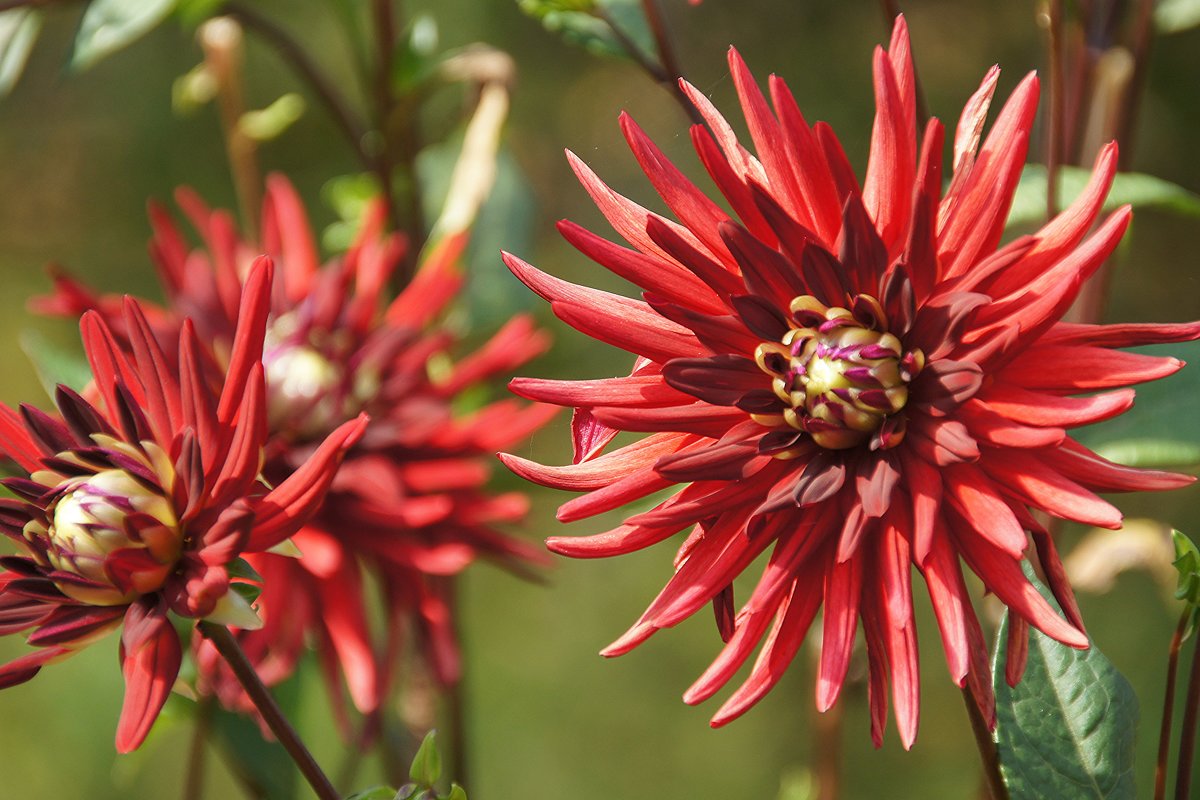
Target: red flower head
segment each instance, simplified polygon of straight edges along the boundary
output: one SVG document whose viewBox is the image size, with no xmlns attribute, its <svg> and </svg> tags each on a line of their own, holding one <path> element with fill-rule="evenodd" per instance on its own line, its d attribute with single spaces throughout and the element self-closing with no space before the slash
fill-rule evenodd
<svg viewBox="0 0 1200 800">
<path fill-rule="evenodd" d="M 207 363 L 191 322 L 182 322 L 177 351 L 168 357 L 153 334 L 140 305 L 126 298 L 122 317 L 129 345 L 123 347 L 97 312 L 82 315 L 83 342 L 93 372 L 95 403 L 60 385 L 55 396 L 61 419 L 24 405 L 18 412 L 0 404 L 0 450 L 29 474 L 3 481 L 18 499 L 0 499 L 0 527 L 27 554 L 0 558 L 0 634 L 31 630 L 27 641 L 39 649 L 0 668 L 0 688 L 30 680 L 44 664 L 65 657 L 109 630 L 123 625 L 120 653 L 127 690 L 115 741 L 118 751 L 128 752 L 141 744 L 172 688 L 181 664 L 181 645 L 169 614 L 250 628 L 260 623 L 231 583 L 230 564 L 244 554 L 262 552 L 282 543 L 315 511 L 345 452 L 364 431 L 365 417 L 341 425 L 317 447 L 304 465 L 270 491 L 258 478 L 268 428 L 261 355 L 272 269 L 265 258 L 251 270 L 224 372 Z"/>
<path fill-rule="evenodd" d="M 412 624 L 438 679 L 448 684 L 458 679 L 459 665 L 451 615 L 439 576 L 455 575 L 481 554 L 516 567 L 541 555 L 538 550 L 500 532 L 495 525 L 519 520 L 528 510 L 523 494 L 486 492 L 491 454 L 524 438 L 548 419 L 553 409 L 505 399 L 464 415 L 453 412 L 452 405 L 465 390 L 499 373 L 507 373 L 545 349 L 547 340 L 524 315 L 514 319 L 471 355 L 451 365 L 445 354 L 456 338 L 445 330 L 427 327 L 460 288 L 457 261 L 467 240 L 463 233 L 437 243 L 413 282 L 388 305 L 381 302 L 404 249 L 401 237 L 384 234 L 382 208 L 377 206 L 347 254 L 321 267 L 311 229 L 297 193 L 283 177 L 269 179 L 260 246 L 240 240 L 229 213 L 209 210 L 193 193 L 181 189 L 177 199 L 207 247 L 191 251 L 163 209 L 150 209 L 156 235 L 150 247 L 168 297 L 168 307 L 156 310 L 157 324 L 170 329 L 188 315 L 219 358 L 230 349 L 244 291 L 242 275 L 254 253 L 265 251 L 280 265 L 279 279 L 274 284 L 264 352 L 269 437 L 263 474 L 270 481 L 281 480 L 298 468 L 321 435 L 364 410 L 373 418 L 361 441 L 347 457 L 319 513 L 293 537 L 303 557 L 264 555 L 250 560 L 265 580 L 259 604 L 265 627 L 242 635 L 242 644 L 268 684 L 290 676 L 309 636 L 315 639 L 340 714 L 343 678 L 354 706 L 368 714 L 381 705 L 404 626 Z M 84 308 L 111 308 L 113 304 L 60 274 L 55 295 L 39 304 L 43 310 L 73 314 Z M 391 621 L 385 642 L 373 642 L 368 629 L 364 566 L 379 576 Z M 202 673 L 227 704 L 249 707 L 233 677 L 222 669 L 216 652 L 206 644 L 199 655 Z"/>
<path fill-rule="evenodd" d="M 876 49 L 874 64 L 877 109 L 866 176 L 861 188 L 830 128 L 806 123 L 783 80 L 770 78 L 773 113 L 736 50 L 729 62 L 757 155 L 751 155 L 703 94 L 685 82 L 682 87 L 708 123 L 690 130 L 700 159 L 739 219 L 732 219 L 682 175 L 627 116 L 620 123 L 636 158 L 679 223 L 654 214 L 611 190 L 572 154 L 572 167 L 607 219 L 634 249 L 623 248 L 567 221 L 559 229 L 579 251 L 645 290 L 644 302 L 568 284 L 507 255 L 508 266 L 574 328 L 639 356 L 631 376 L 581 382 L 517 379 L 511 388 L 526 398 L 575 407 L 576 464 L 553 468 L 506 455 L 510 468 L 545 486 L 589 492 L 561 506 L 559 519 L 577 521 L 676 485 L 672 496 L 611 531 L 588 537 L 549 539 L 551 550 L 576 557 L 614 556 L 654 545 L 691 526 L 669 582 L 633 627 L 603 652 L 618 656 L 712 602 L 726 645 L 683 699 L 695 704 L 716 694 L 762 642 L 750 675 L 715 714 L 714 726 L 736 718 L 770 690 L 794 656 L 820 607 L 824 608 L 816 704 L 829 709 L 843 686 L 860 619 L 869 655 L 873 739 L 881 742 L 889 677 L 903 745 L 915 739 L 918 715 L 918 669 L 910 567 L 926 578 L 953 680 L 971 686 L 984 711 L 994 715 L 985 644 L 961 573 L 960 558 L 1011 611 L 1021 643 L 1028 624 L 1075 648 L 1089 643 L 1052 541 L 1031 512 L 1117 529 L 1121 514 L 1094 492 L 1173 488 L 1189 483 L 1190 477 L 1129 469 L 1105 461 L 1068 436 L 1066 429 L 1114 416 L 1130 407 L 1134 392 L 1120 387 L 1169 375 L 1182 365 L 1174 359 L 1124 353 L 1114 347 L 1197 338 L 1200 325 L 1085 325 L 1060 322 L 1083 282 L 1111 253 L 1131 218 L 1128 207 L 1114 212 L 1088 236 L 1116 170 L 1116 145 L 1103 149 L 1089 185 L 1074 204 L 1034 235 L 1000 246 L 1004 223 L 1023 164 L 1037 100 L 1037 78 L 1022 80 L 980 147 L 981 132 L 998 73 L 992 70 L 964 110 L 955 135 L 953 174 L 945 187 L 941 175 L 943 124 L 931 119 L 918 146 L 913 69 L 905 23 L 898 19 L 889 50 Z M 1058 615 L 1021 573 L 1029 535 L 1065 618 Z M 767 548 L 772 550 L 757 585 L 736 614 L 731 583 Z M 619 430 L 651 434 L 609 453 L 600 452 Z M 1016 647 L 1010 681 L 1024 668 Z"/>
</svg>

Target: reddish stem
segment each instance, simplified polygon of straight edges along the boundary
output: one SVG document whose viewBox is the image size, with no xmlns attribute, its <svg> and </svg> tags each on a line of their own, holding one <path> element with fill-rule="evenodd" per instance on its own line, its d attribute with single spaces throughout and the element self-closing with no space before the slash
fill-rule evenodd
<svg viewBox="0 0 1200 800">
<path fill-rule="evenodd" d="M 224 626 L 202 621 L 198 626 L 200 633 L 211 641 L 228 665 L 272 732 L 283 746 L 315 793 L 320 800 L 340 800 L 340 795 L 324 773 L 261 680 L 232 633 Z"/>
<path fill-rule="evenodd" d="M 1154 800 L 1164 800 L 1165 796 L 1174 703 L 1180 651 L 1190 614 L 1190 608 L 1186 608 L 1181 616 L 1169 646 L 1166 683 L 1155 774 Z"/>
<path fill-rule="evenodd" d="M 1190 794 L 1191 775 L 1197 732 L 1197 717 L 1200 710 L 1200 636 L 1197 636 L 1193 652 L 1178 754 L 1175 796 L 1176 800 L 1189 800 Z"/>
</svg>

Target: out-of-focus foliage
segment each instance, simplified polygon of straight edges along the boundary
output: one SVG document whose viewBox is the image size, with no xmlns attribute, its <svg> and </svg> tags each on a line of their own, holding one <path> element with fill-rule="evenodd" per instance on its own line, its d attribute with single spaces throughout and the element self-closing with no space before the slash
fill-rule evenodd
<svg viewBox="0 0 1200 800">
<path fill-rule="evenodd" d="M 1185 638 L 1191 636 L 1200 618 L 1200 551 L 1189 537 L 1176 529 L 1172 534 L 1176 557 L 1173 563 L 1178 573 L 1178 584 L 1174 597 L 1184 601 L 1190 614 L 1187 628 L 1185 632 Z"/>
<path fill-rule="evenodd" d="M 624 39 L 631 41 L 645 54 L 653 54 L 655 45 L 639 0 L 517 0 L 524 12 L 540 19 L 546 28 L 571 43 L 598 54 L 623 57 L 629 55 Z"/>
<path fill-rule="evenodd" d="M 41 27 L 42 17 L 35 9 L 25 8 L 17 8 L 0 13 L 0 96 L 7 95 L 18 81 L 31 53 Z"/>
<path fill-rule="evenodd" d="M 1200 25 L 1200 0 L 1161 0 L 1154 9 L 1154 19 L 1157 29 L 1163 33 L 1176 33 L 1185 31 Z"/>
<path fill-rule="evenodd" d="M 1152 208 L 1190 216 L 1200 216 L 1200 196 L 1166 180 L 1149 175 L 1134 173 L 1118 173 L 1103 206 L 1107 212 L 1126 204 L 1136 208 Z M 1029 164 L 1024 168 L 1007 222 L 1008 227 L 1037 224 L 1045 221 L 1046 211 L 1047 175 L 1045 165 Z M 1091 170 L 1070 166 L 1059 167 L 1057 194 L 1060 204 L 1065 206 L 1083 190 L 1091 174 Z"/>
<path fill-rule="evenodd" d="M 74 68 L 85 69 L 134 42 L 152 30 L 175 10 L 178 0 L 91 0 L 85 11 L 77 33 L 71 61 Z"/>
<path fill-rule="evenodd" d="M 1104 800 L 1131 800 L 1137 796 L 1134 780 L 1134 738 L 1139 706 L 1131 685 L 1093 643 L 1087 650 L 1076 650 L 1055 641 L 1033 629 L 1029 630 L 1028 659 L 1024 677 L 1014 688 L 1005 679 L 1008 634 L 1010 622 L 1007 611 L 997 634 L 997 653 L 993 669 L 997 722 L 995 733 L 1000 759 L 1001 771 L 1012 800 L 1035 800 L 1052 797 Z M 1053 604 L 1053 599 L 1039 583 L 1039 589 Z"/>
</svg>

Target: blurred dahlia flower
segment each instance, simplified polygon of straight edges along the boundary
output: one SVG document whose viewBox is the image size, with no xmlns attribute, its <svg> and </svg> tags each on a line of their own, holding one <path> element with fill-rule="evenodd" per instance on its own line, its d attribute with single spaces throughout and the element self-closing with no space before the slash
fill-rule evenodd
<svg viewBox="0 0 1200 800">
<path fill-rule="evenodd" d="M 0 404 L 0 450 L 29 474 L 2 481 L 16 499 L 0 499 L 0 527 L 26 554 L 0 557 L 0 634 L 31 631 L 26 640 L 38 650 L 0 667 L 0 688 L 28 681 L 46 664 L 65 657 L 114 628 L 122 627 L 120 655 L 126 690 L 115 742 L 119 752 L 134 750 L 144 740 L 176 680 L 181 665 L 182 646 L 169 614 L 249 628 L 261 623 L 231 582 L 230 564 L 241 556 L 277 547 L 315 511 L 345 452 L 364 431 L 363 416 L 337 427 L 288 478 L 269 490 L 259 479 L 267 413 L 261 356 L 269 299 L 271 263 L 263 258 L 249 273 L 236 328 L 231 337 L 227 370 L 210 363 L 190 321 L 180 323 L 177 350 L 165 353 L 137 302 L 123 302 L 123 344 L 97 312 L 84 313 L 80 329 L 95 382 L 88 399 L 61 385 L 55 395 L 60 417 L 24 405 L 17 411 Z"/>
<path fill-rule="evenodd" d="M 278 265 L 264 352 L 268 438 L 262 475 L 270 482 L 283 480 L 301 465 L 322 435 L 363 411 L 372 417 L 362 438 L 346 458 L 319 512 L 292 537 L 302 556 L 264 555 L 250 559 L 265 584 L 257 605 L 264 627 L 241 634 L 240 642 L 268 685 L 290 676 L 311 637 L 316 647 L 339 718 L 344 725 L 343 680 L 353 705 L 364 714 L 376 712 L 385 696 L 405 630 L 409 627 L 436 679 L 445 686 L 459 680 L 460 664 L 445 576 L 454 576 L 481 555 L 520 571 L 543 556 L 538 549 L 504 533 L 496 526 L 521 520 L 529 505 L 523 493 L 492 493 L 486 489 L 493 453 L 527 437 L 557 410 L 509 399 L 459 414 L 453 406 L 464 393 L 497 374 L 508 373 L 546 349 L 547 339 L 526 316 L 516 317 L 473 353 L 453 364 L 446 357 L 457 337 L 430 323 L 457 294 L 462 279 L 456 264 L 466 243 L 465 233 L 440 239 L 409 286 L 389 303 L 382 302 L 405 247 L 401 236 L 384 233 L 382 206 L 375 206 L 348 253 L 322 266 L 302 202 L 288 180 L 276 175 L 268 180 L 260 245 L 241 240 L 228 212 L 210 209 L 192 192 L 180 189 L 176 198 L 206 247 L 192 251 L 163 208 L 150 208 L 155 233 L 150 249 L 167 296 L 167 307 L 154 309 L 153 320 L 169 331 L 188 316 L 220 361 L 229 352 L 244 291 L 244 270 L 256 253 L 267 252 Z M 86 308 L 113 309 L 114 299 L 96 294 L 64 274 L 57 274 L 55 294 L 38 302 L 41 311 L 74 315 Z M 198 657 L 203 690 L 216 692 L 227 705 L 250 709 L 249 701 L 212 646 L 203 641 Z M 368 622 L 369 601 L 364 569 L 378 575 L 388 623 L 382 641 L 373 641 Z"/>
<path fill-rule="evenodd" d="M 898 18 L 888 51 L 874 52 L 876 111 L 866 175 L 861 187 L 830 127 L 806 123 L 784 81 L 770 77 L 771 109 L 737 51 L 728 60 L 757 156 L 747 150 L 705 96 L 684 81 L 682 87 L 708 124 L 690 129 L 695 149 L 737 220 L 697 189 L 627 116 L 620 125 L 639 163 L 678 223 L 655 214 L 608 188 L 573 154 L 569 162 L 606 219 L 634 249 L 616 245 L 568 221 L 559 230 L 583 254 L 645 290 L 641 301 L 563 282 L 508 254 L 508 266 L 572 327 L 639 356 L 629 377 L 581 381 L 516 379 L 512 391 L 534 400 L 574 407 L 575 464 L 555 468 L 504 455 L 516 473 L 549 487 L 588 492 L 560 507 L 565 523 L 618 508 L 675 486 L 668 498 L 604 534 L 548 540 L 552 551 L 576 557 L 607 557 L 646 548 L 692 527 L 675 560 L 674 576 L 631 629 L 602 652 L 619 656 L 712 602 L 725 647 L 683 698 L 697 704 L 716 693 L 762 643 L 754 667 L 712 719 L 719 726 L 741 715 L 775 685 L 823 607 L 816 703 L 823 712 L 835 702 L 845 682 L 859 620 L 866 638 L 873 740 L 881 743 L 889 680 L 903 746 L 913 743 L 918 723 L 918 666 L 910 568 L 925 577 L 953 680 L 970 687 L 988 719 L 995 720 L 986 645 L 968 595 L 960 558 L 1009 609 L 1015 622 L 1007 678 L 1019 681 L 1029 624 L 1073 648 L 1089 643 L 1053 542 L 1033 512 L 1109 528 L 1121 527 L 1121 514 L 1095 492 L 1168 489 L 1192 482 L 1187 476 L 1131 469 L 1108 462 L 1072 439 L 1066 431 L 1128 410 L 1135 394 L 1124 386 L 1172 374 L 1182 362 L 1113 348 L 1198 338 L 1200 325 L 1091 325 L 1060 322 L 1082 284 L 1111 253 L 1131 219 L 1129 207 L 1119 209 L 1093 228 L 1116 169 L 1116 145 L 1104 147 L 1082 196 L 1035 234 L 1001 245 L 1004 224 L 1025 158 L 1039 90 L 1033 74 L 1020 83 L 979 145 L 999 70 L 993 69 L 966 105 L 955 132 L 950 180 L 942 177 L 943 125 L 933 118 L 918 143 L 914 74 L 905 22 Z M 1029 537 L 1064 620 L 1021 572 Z M 732 582 L 770 548 L 758 583 L 735 614 Z M 610 453 L 602 449 L 621 430 L 650 434 Z"/>
</svg>

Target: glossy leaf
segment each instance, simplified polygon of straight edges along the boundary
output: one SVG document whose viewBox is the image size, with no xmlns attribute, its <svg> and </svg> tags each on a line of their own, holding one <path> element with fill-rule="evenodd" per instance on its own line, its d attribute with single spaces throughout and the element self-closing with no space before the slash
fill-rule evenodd
<svg viewBox="0 0 1200 800">
<path fill-rule="evenodd" d="M 1061 644 L 1031 628 L 1026 673 L 1016 687 L 1009 687 L 1004 675 L 1009 619 L 1006 613 L 997 636 L 998 647 L 993 668 L 997 721 L 995 733 L 1003 776 L 1012 800 L 1058 797 L 1078 799 L 1117 800 L 1134 799 L 1134 733 L 1138 715 L 1137 700 L 1130 685 L 1094 644 L 1082 652 Z M 1047 591 L 1039 585 L 1038 589 L 1052 601 Z"/>
<path fill-rule="evenodd" d="M 41 28 L 42 18 L 38 11 L 27 8 L 16 8 L 0 13 L 0 97 L 10 93 L 20 78 Z"/>
<path fill-rule="evenodd" d="M 1106 212 L 1128 203 L 1136 208 L 1154 208 L 1190 216 L 1200 216 L 1200 196 L 1166 180 L 1140 173 L 1120 173 L 1115 178 L 1104 205 Z M 1031 164 L 1024 168 L 1007 221 L 1007 227 L 1034 225 L 1044 222 L 1046 217 L 1046 194 L 1048 182 L 1044 165 Z M 1091 172 L 1078 167 L 1065 166 L 1060 169 L 1058 177 L 1058 200 L 1061 207 L 1065 207 L 1084 189 Z"/>
<path fill-rule="evenodd" d="M 86 69 L 108 56 L 132 43 L 146 34 L 167 18 L 176 7 L 178 0 L 92 0 L 85 11 L 76 37 L 71 62 L 72 66 L 78 69 Z"/>
</svg>

